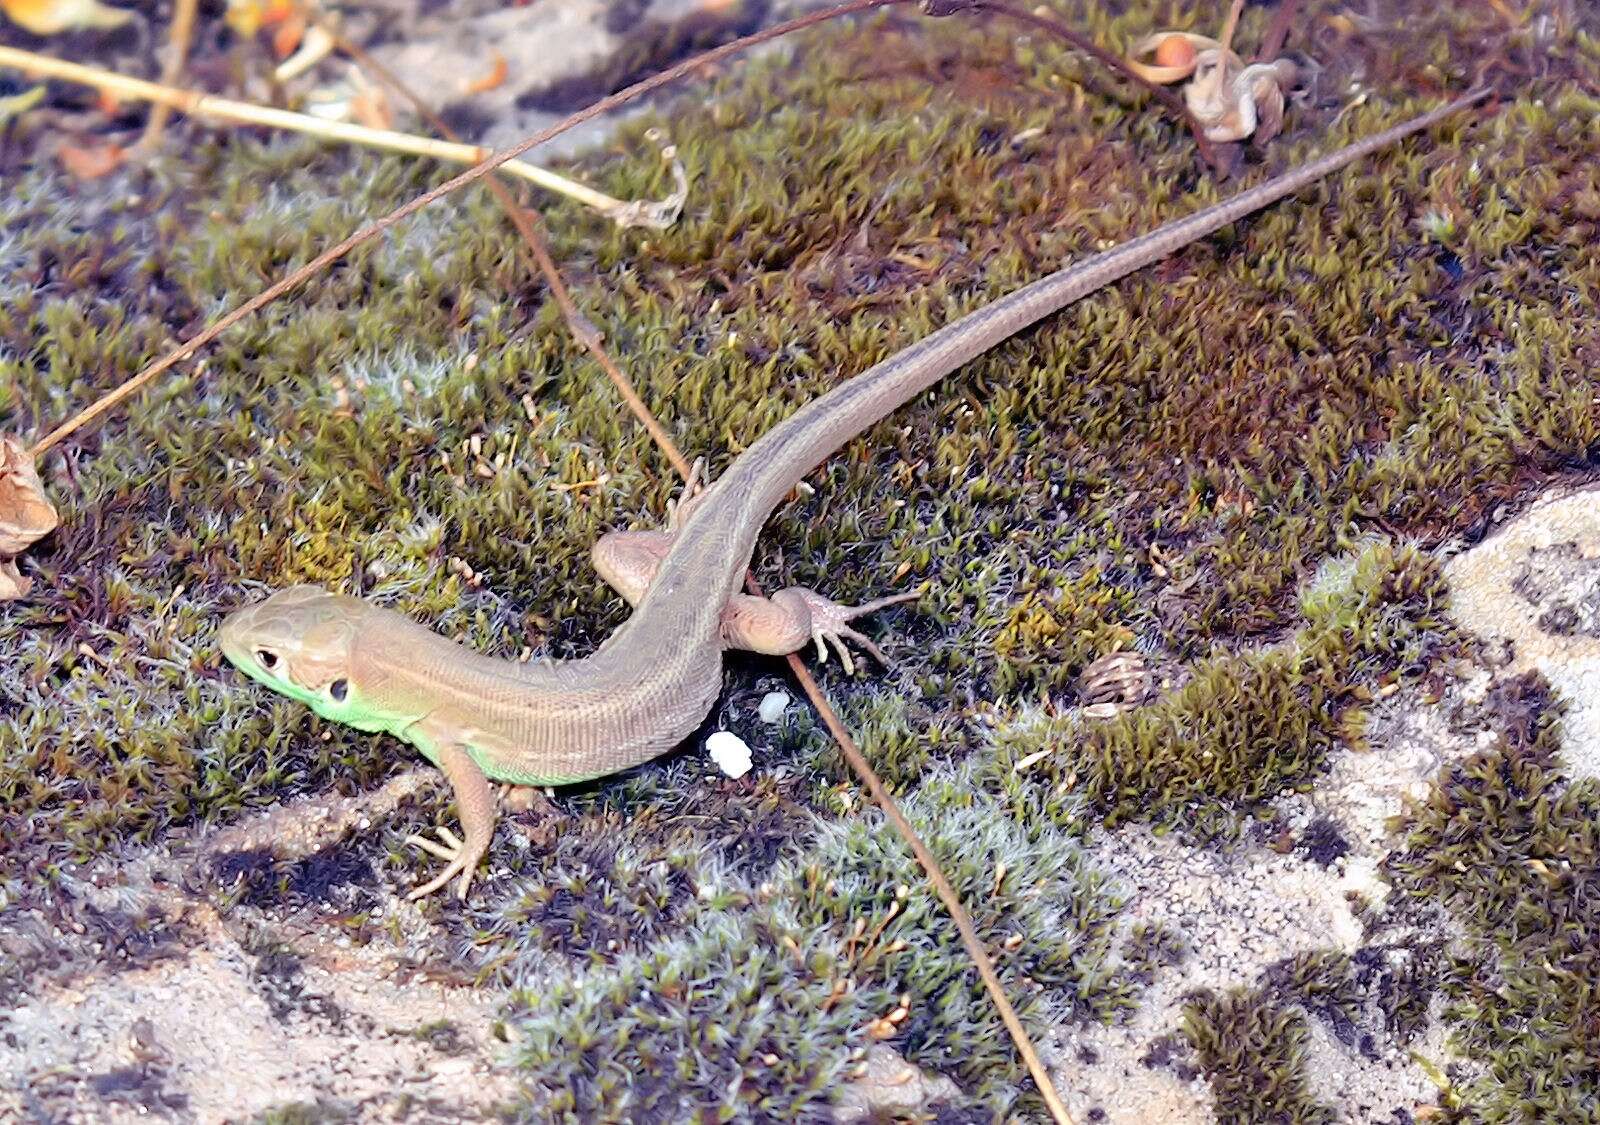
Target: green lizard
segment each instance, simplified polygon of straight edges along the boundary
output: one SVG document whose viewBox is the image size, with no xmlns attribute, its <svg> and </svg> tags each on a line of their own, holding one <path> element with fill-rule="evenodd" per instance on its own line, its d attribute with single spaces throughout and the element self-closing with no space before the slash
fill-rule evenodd
<svg viewBox="0 0 1600 1125">
<path fill-rule="evenodd" d="M 390 610 L 310 586 L 291 587 L 230 615 L 220 629 L 222 650 L 239 671 L 328 718 L 368 732 L 389 732 L 414 746 L 445 773 L 454 789 L 466 840 L 446 850 L 447 867 L 410 896 L 428 895 L 459 874 L 458 894 L 465 897 L 478 863 L 488 849 L 496 813 L 490 779 L 533 785 L 571 783 L 623 771 L 667 751 L 696 728 L 721 690 L 722 653 L 729 648 L 784 655 L 810 643 L 866 642 L 848 623 L 901 597 L 849 609 L 801 587 L 758 598 L 737 592 L 763 522 L 790 490 L 843 444 L 973 358 L 1041 318 L 1367 155 L 1422 130 L 1485 96 L 1478 92 L 1297 168 L 1210 207 L 1047 276 L 957 320 L 805 405 L 746 449 L 706 491 L 679 506 L 675 526 L 665 532 L 610 533 L 593 548 L 598 570 L 636 609 L 630 619 L 590 656 L 574 661 L 519 664 L 471 652 Z"/>
</svg>

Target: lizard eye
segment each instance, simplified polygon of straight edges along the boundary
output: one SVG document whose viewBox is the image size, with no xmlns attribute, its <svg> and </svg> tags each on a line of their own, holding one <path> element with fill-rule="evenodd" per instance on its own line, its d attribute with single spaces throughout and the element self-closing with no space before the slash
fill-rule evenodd
<svg viewBox="0 0 1600 1125">
<path fill-rule="evenodd" d="M 278 662 L 278 657 L 274 652 L 264 649 L 259 649 L 255 654 L 258 661 L 262 668 L 269 671 L 273 670 Z"/>
<path fill-rule="evenodd" d="M 328 689 L 330 697 L 337 702 L 343 702 L 347 698 L 348 692 L 348 680 L 341 678 L 331 682 Z"/>
</svg>

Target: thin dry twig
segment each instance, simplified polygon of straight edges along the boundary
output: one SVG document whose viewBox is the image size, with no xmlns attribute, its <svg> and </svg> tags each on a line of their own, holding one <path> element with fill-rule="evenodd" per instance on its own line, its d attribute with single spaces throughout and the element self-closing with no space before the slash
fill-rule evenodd
<svg viewBox="0 0 1600 1125">
<path fill-rule="evenodd" d="M 965 908 L 938 863 L 868 763 L 798 654 L 792 653 L 786 656 L 791 670 L 840 746 L 843 756 L 912 851 L 953 920 L 962 941 L 1056 1123 L 1071 1125 L 1071 1118 L 1007 996 Z M 527 213 L 498 178 L 491 175 L 485 182 L 521 235 L 536 262 L 528 263 L 542 273 L 573 336 L 594 356 L 632 412 L 685 481 L 690 479 L 693 468 L 604 346 L 599 331 L 579 312 L 545 243 L 537 233 Z M 333 33 L 337 47 L 405 97 L 430 124 L 448 138 L 451 127 L 400 79 L 357 45 Z M 746 571 L 746 586 L 757 598 L 765 595 L 752 572 Z"/>
<path fill-rule="evenodd" d="M 839 5 L 792 19 L 694 56 L 600 100 L 539 131 L 507 149 L 492 154 L 473 167 L 418 196 L 343 239 L 232 310 L 45 435 L 30 451 L 37 458 L 82 428 L 111 412 L 173 366 L 187 359 L 236 324 L 313 277 L 358 247 L 379 237 L 394 226 L 442 198 L 478 180 L 526 152 L 565 131 L 611 111 L 671 83 L 701 67 L 715 63 L 756 45 L 834 18 L 903 3 L 911 0 L 847 0 Z"/>
<path fill-rule="evenodd" d="M 1242 11 L 1244 0 L 1232 0 L 1219 41 L 1224 53 L 1231 49 L 1232 40 L 1238 24 Z"/>
<path fill-rule="evenodd" d="M 1281 55 L 1290 32 L 1298 15 L 1299 0 L 1284 0 L 1275 10 L 1259 50 L 1253 60 L 1259 62 L 1266 62 L 1276 59 Z"/>
<path fill-rule="evenodd" d="M 162 85 L 36 53 L 0 46 L 0 66 L 13 66 L 30 74 L 58 78 L 181 110 L 187 114 L 243 124 L 260 125 L 382 150 L 434 158 L 458 164 L 478 165 L 489 153 L 480 146 L 458 144 L 346 122 L 329 120 L 285 110 Z M 638 204 L 626 202 L 537 166 L 508 159 L 504 169 L 549 190 L 566 195 L 612 218 L 635 217 Z M 660 225 L 650 220 L 643 225 Z"/>
<path fill-rule="evenodd" d="M 561 274 L 528 213 L 533 209 L 521 206 L 498 176 L 490 176 L 484 181 L 527 246 L 522 258 L 530 271 L 543 276 L 573 337 L 588 350 L 616 387 L 630 409 L 683 479 L 687 479 L 692 469 L 601 342 L 602 334 L 577 308 Z M 431 126 L 448 139 L 458 139 L 452 128 L 428 104 L 387 67 L 361 47 L 324 25 L 335 46 L 406 99 Z"/>
<path fill-rule="evenodd" d="M 180 78 L 189 53 L 198 7 L 198 0 L 175 0 L 172 22 L 169 34 L 168 52 L 161 71 L 160 82 L 166 86 L 174 86 Z M 153 106 L 144 131 L 136 147 L 143 151 L 152 151 L 158 144 L 173 107 L 165 103 L 157 102 Z"/>
<path fill-rule="evenodd" d="M 801 659 L 795 653 L 787 656 L 791 671 L 821 715 L 845 757 L 901 836 L 905 839 L 941 901 L 948 909 L 962 942 L 971 957 L 1054 1121 L 1061 1125 L 1072 1125 L 1072 1118 L 1007 997 L 995 969 L 956 892 L 945 877 L 937 861 L 882 784 Z M 753 576 L 747 574 L 746 587 L 754 596 L 765 596 Z"/>
</svg>

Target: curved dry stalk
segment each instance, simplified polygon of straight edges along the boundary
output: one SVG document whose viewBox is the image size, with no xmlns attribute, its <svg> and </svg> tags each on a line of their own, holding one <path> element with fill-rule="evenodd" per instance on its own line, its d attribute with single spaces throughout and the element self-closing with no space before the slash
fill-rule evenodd
<svg viewBox="0 0 1600 1125">
<path fill-rule="evenodd" d="M 136 98 L 196 116 L 242 124 L 261 125 L 380 150 L 434 158 L 457 164 L 478 165 L 490 155 L 490 150 L 346 122 L 333 121 L 281 109 L 163 85 L 80 64 L 0 45 L 0 66 L 12 66 L 27 73 L 81 83 L 123 97 Z M 548 190 L 573 198 L 624 226 L 641 225 L 656 227 L 670 225 L 682 203 L 676 196 L 658 203 L 621 201 L 595 189 L 524 161 L 506 160 L 504 170 Z"/>
<path fill-rule="evenodd" d="M 183 71 L 191 45 L 199 0 L 176 0 L 169 35 L 168 51 L 160 76 L 161 83 L 171 86 L 177 82 Z M 158 102 L 152 109 L 137 147 L 147 151 L 157 147 L 172 109 L 170 105 Z"/>
<path fill-rule="evenodd" d="M 521 206 L 498 176 L 490 176 L 484 181 L 525 243 L 522 255 L 530 273 L 542 274 L 574 339 L 587 349 L 609 378 L 629 408 L 681 476 L 688 480 L 691 467 L 602 343 L 602 334 L 578 309 L 543 238 L 539 234 L 528 211 Z M 327 25 L 319 25 L 336 47 L 397 92 L 439 133 L 451 141 L 458 139 L 446 121 L 378 59 Z"/>
</svg>

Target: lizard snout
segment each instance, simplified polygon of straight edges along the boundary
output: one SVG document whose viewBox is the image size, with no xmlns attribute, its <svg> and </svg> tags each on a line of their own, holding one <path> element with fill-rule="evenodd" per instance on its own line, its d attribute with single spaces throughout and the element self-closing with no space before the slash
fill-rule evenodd
<svg viewBox="0 0 1600 1125">
<path fill-rule="evenodd" d="M 309 642 L 323 638 L 330 625 L 342 624 L 349 616 L 347 604 L 361 606 L 354 599 L 344 598 L 312 585 L 298 585 L 275 593 L 259 602 L 241 607 L 226 617 L 219 628 L 219 643 L 225 657 L 240 670 L 259 679 L 264 672 L 275 678 L 282 673 L 284 663 L 300 656 Z"/>
</svg>

